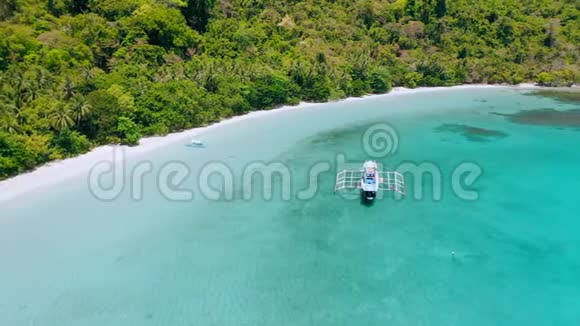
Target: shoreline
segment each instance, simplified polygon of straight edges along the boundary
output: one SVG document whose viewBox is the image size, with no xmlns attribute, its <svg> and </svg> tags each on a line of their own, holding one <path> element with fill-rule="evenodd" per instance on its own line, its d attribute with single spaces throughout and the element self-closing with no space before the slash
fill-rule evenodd
<svg viewBox="0 0 580 326">
<path fill-rule="evenodd" d="M 270 114 L 274 114 L 286 111 L 300 109 L 337 102 L 349 102 L 361 100 L 373 97 L 385 97 L 434 91 L 465 89 L 498 88 L 543 89 L 554 89 L 549 87 L 542 87 L 530 84 L 507 85 L 466 84 L 457 86 L 423 87 L 413 89 L 402 87 L 395 87 L 387 94 L 372 94 L 359 97 L 351 97 L 339 100 L 319 103 L 303 102 L 293 106 L 287 105 L 268 110 L 254 111 L 241 115 L 232 117 L 207 126 L 194 128 L 179 132 L 171 133 L 164 136 L 155 136 L 142 138 L 137 146 L 115 145 L 106 145 L 97 147 L 84 154 L 58 161 L 49 162 L 31 171 L 0 181 L 0 203 L 23 195 L 29 192 L 60 183 L 66 180 L 87 172 L 98 162 L 111 160 L 111 152 L 116 148 L 122 147 L 125 152 L 125 159 L 142 155 L 161 147 L 182 140 L 189 139 L 205 131 L 222 127 L 232 124 Z"/>
</svg>

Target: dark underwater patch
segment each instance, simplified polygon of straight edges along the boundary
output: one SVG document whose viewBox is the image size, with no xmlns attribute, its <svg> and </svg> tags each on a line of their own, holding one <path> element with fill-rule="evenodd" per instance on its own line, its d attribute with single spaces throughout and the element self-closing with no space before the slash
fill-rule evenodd
<svg viewBox="0 0 580 326">
<path fill-rule="evenodd" d="M 523 110 L 513 114 L 508 114 L 492 112 L 492 114 L 503 116 L 511 122 L 521 124 L 542 126 L 565 127 L 569 127 L 580 128 L 580 109 L 561 111 L 550 109 L 539 109 L 535 110 Z"/>
<path fill-rule="evenodd" d="M 361 132 L 361 127 L 357 126 L 357 127 L 342 128 L 316 134 L 315 136 L 309 138 L 309 143 L 317 145 L 331 145 L 340 143 L 342 139 L 349 138 L 352 134 L 357 132 Z"/>
<path fill-rule="evenodd" d="M 322 132 L 315 135 L 309 138 L 308 141 L 310 144 L 327 146 L 328 145 L 333 145 L 342 143 L 344 139 L 354 138 L 358 138 L 362 137 L 367 130 L 375 125 L 376 123 L 363 123 L 352 126 L 345 127 Z"/>
<path fill-rule="evenodd" d="M 524 95 L 532 96 L 547 97 L 555 100 L 560 102 L 569 103 L 575 103 L 580 104 L 580 90 L 576 89 L 569 89 L 564 90 L 543 90 L 533 91 Z"/>
<path fill-rule="evenodd" d="M 482 142 L 489 141 L 493 139 L 504 138 L 508 136 L 508 134 L 504 132 L 496 130 L 488 129 L 481 128 L 467 125 L 459 124 L 443 124 L 435 129 L 438 132 L 447 132 L 459 134 L 471 141 Z"/>
</svg>

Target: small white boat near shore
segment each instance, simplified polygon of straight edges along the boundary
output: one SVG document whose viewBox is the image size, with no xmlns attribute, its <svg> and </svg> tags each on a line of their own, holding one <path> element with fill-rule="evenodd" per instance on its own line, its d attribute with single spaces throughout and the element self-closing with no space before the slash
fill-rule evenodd
<svg viewBox="0 0 580 326">
<path fill-rule="evenodd" d="M 190 147 L 201 148 L 205 147 L 204 143 L 200 140 L 194 139 L 193 138 L 187 146 Z"/>
</svg>

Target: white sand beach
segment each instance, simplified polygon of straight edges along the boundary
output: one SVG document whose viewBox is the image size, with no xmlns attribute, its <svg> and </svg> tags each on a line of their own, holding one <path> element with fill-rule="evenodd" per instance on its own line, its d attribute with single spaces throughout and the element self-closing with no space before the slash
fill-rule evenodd
<svg viewBox="0 0 580 326">
<path fill-rule="evenodd" d="M 274 109 L 262 111 L 256 111 L 243 115 L 234 117 L 205 127 L 201 127 L 157 137 L 149 137 L 141 139 L 139 145 L 133 147 L 117 145 L 110 145 L 98 147 L 85 154 L 76 157 L 63 160 L 50 162 L 34 170 L 8 179 L 0 182 L 0 202 L 9 200 L 33 190 L 57 184 L 68 178 L 86 173 L 98 162 L 112 160 L 112 153 L 116 147 L 123 146 L 125 159 L 141 155 L 155 149 L 177 142 L 185 142 L 206 130 L 213 128 L 220 128 L 232 123 L 236 123 L 244 120 L 256 118 L 265 115 L 279 113 L 288 110 L 295 110 L 319 105 L 322 103 L 311 103 L 303 102 L 294 106 L 285 106 Z M 533 88 L 540 88 L 532 84 L 521 84 L 516 86 L 486 85 L 478 84 L 476 85 L 461 85 L 449 87 L 428 87 L 412 89 L 401 87 L 393 88 L 388 94 L 369 95 L 362 97 L 350 97 L 339 101 L 355 101 L 370 97 L 390 97 L 405 94 L 421 93 L 440 90 L 504 87 Z"/>
</svg>

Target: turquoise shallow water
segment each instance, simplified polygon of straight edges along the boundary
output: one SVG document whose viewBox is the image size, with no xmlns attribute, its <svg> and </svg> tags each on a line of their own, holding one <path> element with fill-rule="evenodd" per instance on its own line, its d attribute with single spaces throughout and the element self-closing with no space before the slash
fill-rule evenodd
<svg viewBox="0 0 580 326">
<path fill-rule="evenodd" d="M 168 161 L 186 162 L 192 173 L 182 186 L 194 189 L 194 201 L 181 202 L 169 201 L 158 192 L 155 174 L 144 179 L 142 201 L 131 200 L 128 186 L 115 201 L 98 201 L 88 190 L 86 175 L 63 181 L 61 185 L 37 191 L 1 205 L 0 232 L 0 325 L 451 325 L 580 325 L 580 236 L 578 181 L 580 177 L 580 129 L 518 124 L 501 115 L 547 108 L 562 110 L 580 109 L 578 102 L 565 102 L 509 88 L 455 89 L 369 98 L 314 106 L 259 117 L 208 130 L 199 136 L 209 145 L 203 149 L 191 149 L 179 142 L 130 160 L 129 167 L 148 159 L 157 171 Z M 398 151 L 378 160 L 388 167 L 428 163 L 441 170 L 441 186 L 427 177 L 419 186 L 408 176 L 408 196 L 400 201 L 388 196 L 369 206 L 333 193 L 337 154 L 356 166 L 369 157 L 361 143 L 364 131 L 378 123 L 387 123 L 397 131 Z M 275 179 L 273 200 L 264 200 L 257 191 L 251 200 L 244 200 L 241 175 L 244 168 L 256 161 L 284 163 L 291 173 L 292 200 L 283 200 L 279 185 L 282 179 Z M 234 199 L 206 200 L 195 186 L 198 173 L 209 162 L 223 162 L 234 174 Z M 452 189 L 452 171 L 463 162 L 477 163 L 483 174 L 467 189 L 478 191 L 479 200 L 461 200 Z M 320 175 L 316 195 L 305 201 L 294 195 L 307 184 L 310 167 L 328 161 L 332 170 Z M 416 200 L 418 186 L 425 188 L 424 198 Z M 433 199 L 433 189 L 441 189 L 441 199 Z"/>
</svg>

